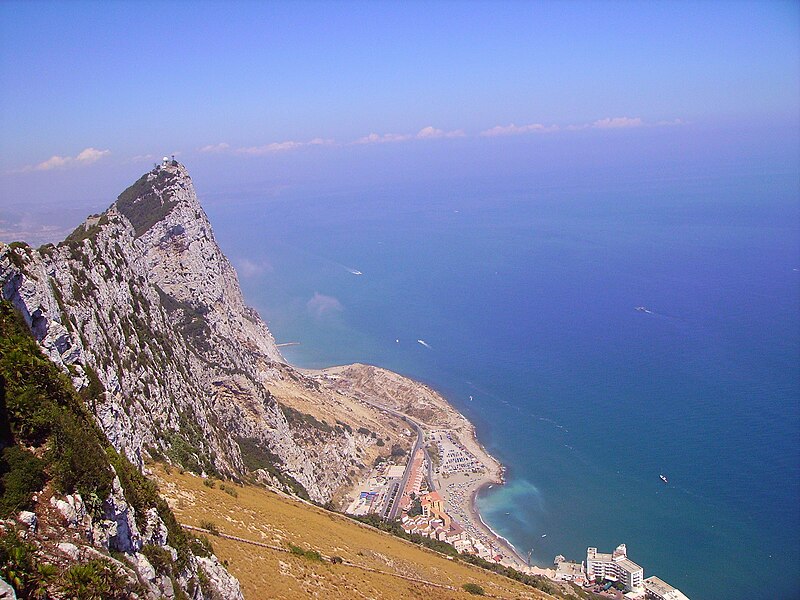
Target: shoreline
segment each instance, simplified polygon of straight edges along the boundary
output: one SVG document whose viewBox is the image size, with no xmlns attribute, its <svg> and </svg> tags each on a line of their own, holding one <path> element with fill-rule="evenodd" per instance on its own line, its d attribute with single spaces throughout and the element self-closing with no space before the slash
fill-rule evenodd
<svg viewBox="0 0 800 600">
<path fill-rule="evenodd" d="M 491 527 L 483 518 L 477 506 L 477 497 L 483 490 L 488 489 L 489 486 L 482 486 L 473 493 L 471 500 L 475 516 L 478 518 L 482 525 L 490 531 L 492 535 L 493 535 L 509 547 L 510 547 L 517 559 L 523 560 L 521 556 L 514 545 L 508 539 L 501 535 L 493 529 Z"/>
<path fill-rule="evenodd" d="M 465 469 L 441 472 L 437 469 L 432 473 L 433 485 L 445 500 L 445 509 L 454 521 L 462 526 L 466 534 L 492 550 L 491 554 L 502 556 L 500 563 L 528 573 L 527 562 L 510 541 L 492 529 L 482 516 L 477 506 L 477 495 L 491 486 L 504 486 L 506 469 L 478 440 L 475 425 L 440 393 L 429 385 L 412 378 L 381 367 L 360 363 L 328 367 L 323 369 L 295 368 L 335 391 L 383 412 L 402 416 L 414 423 L 423 431 L 427 446 L 435 436 L 440 439 L 453 437 L 447 442 L 450 447 L 459 447 L 474 458 L 480 470 Z"/>
<path fill-rule="evenodd" d="M 481 453 L 495 465 L 495 471 L 486 479 L 473 488 L 468 503 L 468 514 L 490 538 L 494 539 L 509 552 L 511 565 L 520 570 L 527 568 L 527 562 L 513 544 L 506 538 L 494 530 L 484 519 L 477 505 L 478 494 L 495 486 L 502 486 L 506 484 L 505 476 L 506 468 L 502 463 L 488 452 L 478 439 L 474 424 L 459 412 L 459 414 L 470 427 L 474 444 L 479 448 Z"/>
</svg>

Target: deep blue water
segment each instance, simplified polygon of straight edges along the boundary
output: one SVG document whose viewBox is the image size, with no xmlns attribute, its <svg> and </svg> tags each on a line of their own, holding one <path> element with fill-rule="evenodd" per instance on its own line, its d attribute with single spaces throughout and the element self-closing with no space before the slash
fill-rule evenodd
<svg viewBox="0 0 800 600">
<path fill-rule="evenodd" d="M 246 298 L 265 317 L 279 342 L 300 341 L 301 345 L 284 349 L 286 358 L 297 365 L 316 367 L 358 361 L 378 364 L 431 383 L 477 424 L 480 439 L 508 468 L 508 485 L 479 499 L 481 511 L 491 526 L 545 566 L 559 553 L 581 561 L 588 545 L 608 551 L 624 541 L 632 559 L 695 599 L 800 598 L 800 207 L 797 174 L 720 172 L 693 177 L 598 179 L 588 184 L 554 176 L 546 186 L 526 179 L 422 183 L 328 194 L 305 192 L 264 202 L 212 203 L 208 208 L 219 240 L 240 271 Z"/>
</svg>

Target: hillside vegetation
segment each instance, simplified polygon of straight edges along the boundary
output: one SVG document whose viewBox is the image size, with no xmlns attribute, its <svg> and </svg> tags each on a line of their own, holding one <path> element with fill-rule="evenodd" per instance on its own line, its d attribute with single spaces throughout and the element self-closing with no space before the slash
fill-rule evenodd
<svg viewBox="0 0 800 600">
<path fill-rule="evenodd" d="M 422 598 L 471 598 L 479 588 L 492 597 L 544 599 L 552 596 L 512 580 L 439 554 L 355 522 L 348 518 L 258 487 L 208 480 L 160 466 L 155 469 L 161 491 L 167 498 L 180 522 L 272 546 L 268 548 L 220 537 L 213 537 L 215 552 L 239 580 L 246 598 L 380 598 L 393 599 Z"/>
<path fill-rule="evenodd" d="M 184 532 L 154 485 L 125 458 L 113 449 L 85 406 L 98 401 L 103 388 L 92 375 L 92 383 L 79 394 L 68 377 L 43 355 L 18 312 L 7 301 L 0 302 L 0 576 L 9 583 L 21 598 L 152 598 L 162 591 L 154 584 L 149 587 L 129 565 L 139 549 L 144 556 L 161 558 L 157 570 L 170 580 L 168 587 L 176 598 L 188 598 L 182 587 L 193 593 L 205 576 L 198 571 L 195 556 L 210 556 L 212 549 L 205 536 L 195 537 Z M 117 499 L 135 510 L 135 522 L 143 532 L 147 529 L 148 510 L 153 508 L 166 533 L 166 541 L 176 552 L 174 559 L 166 545 L 146 540 L 142 547 L 132 547 L 129 523 L 114 512 Z M 89 515 L 72 529 L 52 508 L 50 501 L 67 494 L 78 494 Z M 36 521 L 19 531 L 14 519 L 23 510 L 35 511 Z M 105 540 L 97 534 L 112 523 L 116 533 Z M 125 497 L 114 496 L 112 486 L 116 475 Z M 74 549 L 74 555 L 66 556 L 64 543 Z M 116 530 L 127 525 L 129 537 Z M 183 586 L 178 580 L 181 576 L 189 583 Z M 214 596 L 210 587 L 205 597 Z"/>
</svg>

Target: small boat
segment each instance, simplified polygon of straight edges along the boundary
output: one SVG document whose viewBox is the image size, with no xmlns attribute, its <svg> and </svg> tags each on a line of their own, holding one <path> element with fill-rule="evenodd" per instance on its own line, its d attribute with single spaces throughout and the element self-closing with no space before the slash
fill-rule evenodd
<svg viewBox="0 0 800 600">
<path fill-rule="evenodd" d="M 664 474 L 660 474 L 659 477 L 665 484 L 668 483 L 668 479 L 667 478 Z"/>
<path fill-rule="evenodd" d="M 543 538 L 547 536 L 547 534 L 543 534 L 541 537 Z"/>
</svg>

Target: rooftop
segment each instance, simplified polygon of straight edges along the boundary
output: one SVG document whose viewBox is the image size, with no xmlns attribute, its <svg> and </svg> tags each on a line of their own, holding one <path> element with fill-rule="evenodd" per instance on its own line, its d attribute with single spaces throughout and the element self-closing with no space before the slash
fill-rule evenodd
<svg viewBox="0 0 800 600">
<path fill-rule="evenodd" d="M 433 502 L 441 502 L 442 499 L 439 493 L 435 491 L 433 491 L 427 494 L 426 494 L 421 497 L 421 504 L 427 504 Z"/>
<path fill-rule="evenodd" d="M 583 574 L 583 564 L 569 561 L 560 561 L 556 566 L 556 570 L 558 574 L 566 574 L 575 576 Z"/>
<path fill-rule="evenodd" d="M 644 569 L 629 559 L 625 558 L 623 559 L 619 559 L 615 561 L 618 565 L 626 571 L 632 573 L 637 571 L 641 571 Z"/>
<path fill-rule="evenodd" d="M 613 557 L 611 553 L 602 553 L 598 552 L 594 549 L 590 548 L 589 550 L 595 550 L 595 552 L 587 552 L 587 560 L 598 561 L 602 561 L 611 562 Z"/>
<path fill-rule="evenodd" d="M 689 600 L 684 594 L 659 578 L 655 576 L 651 576 L 644 580 L 645 589 L 649 590 L 656 593 L 666 599 L 671 600 Z"/>
</svg>

